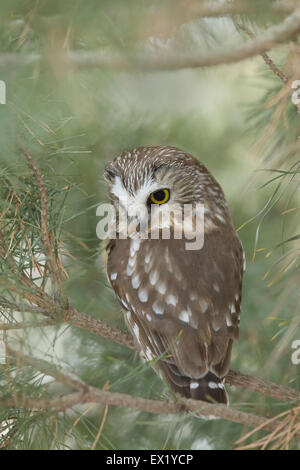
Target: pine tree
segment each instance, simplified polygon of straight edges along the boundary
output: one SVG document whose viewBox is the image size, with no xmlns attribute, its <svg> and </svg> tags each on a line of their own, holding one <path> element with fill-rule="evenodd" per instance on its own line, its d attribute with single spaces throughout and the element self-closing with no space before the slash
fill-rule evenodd
<svg viewBox="0 0 300 470">
<path fill-rule="evenodd" d="M 299 449 L 300 422 L 299 391 L 300 334 L 299 323 L 299 122 L 300 100 L 297 93 L 300 78 L 299 61 L 300 4 L 296 1 L 192 1 L 173 0 L 148 2 L 104 1 L 75 2 L 13 1 L 3 6 L 0 35 L 0 102 L 1 163 L 0 176 L 0 448 L 7 449 L 230 449 L 234 448 Z M 102 270 L 100 241 L 96 235 L 96 208 L 106 197 L 102 174 L 105 163 L 119 152 L 137 145 L 173 144 L 199 157 L 214 173 L 226 191 L 235 225 L 244 244 L 248 265 L 245 277 L 240 339 L 234 347 L 232 370 L 225 379 L 232 404 L 228 407 L 174 398 L 148 364 L 142 364 L 124 324 L 123 316 Z M 217 420 L 203 420 L 194 416 L 200 407 L 202 415 L 215 416 Z"/>
</svg>

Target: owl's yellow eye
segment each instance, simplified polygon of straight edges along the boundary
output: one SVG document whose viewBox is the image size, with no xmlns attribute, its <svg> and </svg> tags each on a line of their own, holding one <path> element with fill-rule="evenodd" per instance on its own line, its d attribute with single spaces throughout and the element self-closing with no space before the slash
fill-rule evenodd
<svg viewBox="0 0 300 470">
<path fill-rule="evenodd" d="M 170 191 L 167 189 L 162 189 L 152 193 L 149 198 L 150 202 L 151 203 L 160 205 L 166 203 L 170 198 Z"/>
</svg>

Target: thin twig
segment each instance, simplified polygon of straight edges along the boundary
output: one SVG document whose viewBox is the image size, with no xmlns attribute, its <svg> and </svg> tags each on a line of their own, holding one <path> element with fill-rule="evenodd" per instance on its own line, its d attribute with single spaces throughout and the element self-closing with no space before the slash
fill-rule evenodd
<svg viewBox="0 0 300 470">
<path fill-rule="evenodd" d="M 73 374 L 66 373 L 61 372 L 57 367 L 41 359 L 37 359 L 33 357 L 24 354 L 20 351 L 16 351 L 7 344 L 6 353 L 17 361 L 23 364 L 31 366 L 35 368 L 41 372 L 54 378 L 58 381 L 83 393 L 88 389 L 88 385 L 86 384 L 79 378 Z"/>
<path fill-rule="evenodd" d="M 262 428 L 261 426 L 251 431 L 245 435 L 243 435 L 240 439 L 236 441 L 236 444 L 239 444 L 244 441 L 250 437 Z M 269 423 L 273 422 L 287 415 L 290 411 L 291 410 L 287 410 L 269 419 Z"/>
<path fill-rule="evenodd" d="M 79 415 L 73 423 L 69 430 L 67 432 L 64 438 L 64 444 L 70 436 L 73 430 L 84 416 L 95 406 L 95 403 L 91 403 L 93 404 L 89 404 L 85 410 Z"/>
<path fill-rule="evenodd" d="M 49 236 L 48 217 L 47 198 L 46 189 L 43 181 L 43 177 L 33 160 L 28 151 L 25 151 L 25 155 L 29 166 L 33 173 L 37 181 L 40 193 L 41 209 L 41 218 L 40 218 L 42 238 L 46 256 L 49 264 L 49 270 L 55 292 L 57 293 L 60 289 L 61 284 L 63 279 L 61 270 L 58 265 L 57 260 L 54 253 L 51 245 Z"/>
<path fill-rule="evenodd" d="M 289 81 L 286 75 L 279 69 L 271 58 L 266 52 L 263 52 L 259 55 L 261 55 L 266 64 L 275 75 L 285 84 Z M 237 27 L 241 30 L 245 32 L 252 39 L 256 38 L 255 37 L 254 33 L 248 29 L 245 25 L 239 24 L 237 24 Z"/>
<path fill-rule="evenodd" d="M 269 448 L 273 450 L 283 446 L 282 448 L 288 448 L 293 436 L 299 441 L 299 423 L 294 424 L 297 420 L 300 408 L 299 406 L 281 413 L 268 420 L 268 424 L 277 423 L 272 432 L 250 444 L 237 447 L 237 450 L 247 450 L 257 448 L 264 450 L 273 442 L 273 445 Z M 263 428 L 259 426 L 252 430 L 238 440 L 235 444 L 240 444 Z"/>
<path fill-rule="evenodd" d="M 100 426 L 94 441 L 91 447 L 91 450 L 94 450 L 101 437 L 104 426 L 105 423 L 107 418 L 109 406 L 106 404 L 101 422 Z M 103 388 L 104 390 L 108 390 L 109 388 L 109 382 L 107 381 Z"/>
<path fill-rule="evenodd" d="M 0 331 L 4 331 L 21 329 L 32 328 L 41 328 L 47 326 L 52 326 L 56 324 L 56 320 L 48 319 L 50 320 L 38 321 L 34 322 L 34 321 L 30 322 L 30 321 L 26 322 L 6 323 L 0 323 Z"/>
</svg>

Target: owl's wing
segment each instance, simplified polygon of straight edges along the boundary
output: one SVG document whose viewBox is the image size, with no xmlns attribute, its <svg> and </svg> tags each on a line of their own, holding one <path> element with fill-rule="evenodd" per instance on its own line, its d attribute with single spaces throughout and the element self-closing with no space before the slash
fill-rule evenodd
<svg viewBox="0 0 300 470">
<path fill-rule="evenodd" d="M 174 390 L 179 387 L 182 394 L 190 396 L 187 391 L 191 386 L 191 379 L 200 379 L 208 374 L 219 377 L 224 377 L 228 371 L 233 340 L 238 334 L 243 268 L 243 249 L 234 231 L 215 231 L 205 236 L 204 247 L 200 250 L 185 250 L 185 240 L 112 240 L 108 246 L 108 277 L 126 313 L 127 323 L 138 345 L 148 360 L 154 361 Z"/>
</svg>

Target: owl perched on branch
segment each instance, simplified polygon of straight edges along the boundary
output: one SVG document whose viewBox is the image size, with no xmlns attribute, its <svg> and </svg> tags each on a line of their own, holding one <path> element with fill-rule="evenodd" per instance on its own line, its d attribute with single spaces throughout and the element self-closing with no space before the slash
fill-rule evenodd
<svg viewBox="0 0 300 470">
<path fill-rule="evenodd" d="M 110 198 L 115 208 L 128 218 L 127 234 L 123 234 L 124 228 L 117 215 L 115 235 L 106 242 L 108 278 L 125 312 L 125 318 L 129 329 L 141 354 L 160 374 L 174 392 L 188 398 L 227 403 L 227 396 L 223 381 L 229 369 L 233 339 L 238 338 L 244 257 L 243 249 L 233 226 L 222 189 L 208 170 L 197 159 L 177 148 L 165 146 L 135 148 L 121 154 L 106 166 L 105 173 Z M 195 204 L 203 205 L 203 222 L 197 230 L 203 235 L 203 245 L 198 249 L 187 249 L 187 236 L 185 231 L 181 238 L 174 236 L 176 217 L 162 218 L 157 226 L 156 236 L 151 238 L 150 225 L 150 214 L 157 209 L 176 209 Z M 146 234 L 140 228 L 141 218 L 147 219 Z M 169 224 L 169 238 L 162 236 L 162 228 Z M 195 227 L 195 213 L 192 209 L 191 227 Z"/>
</svg>

